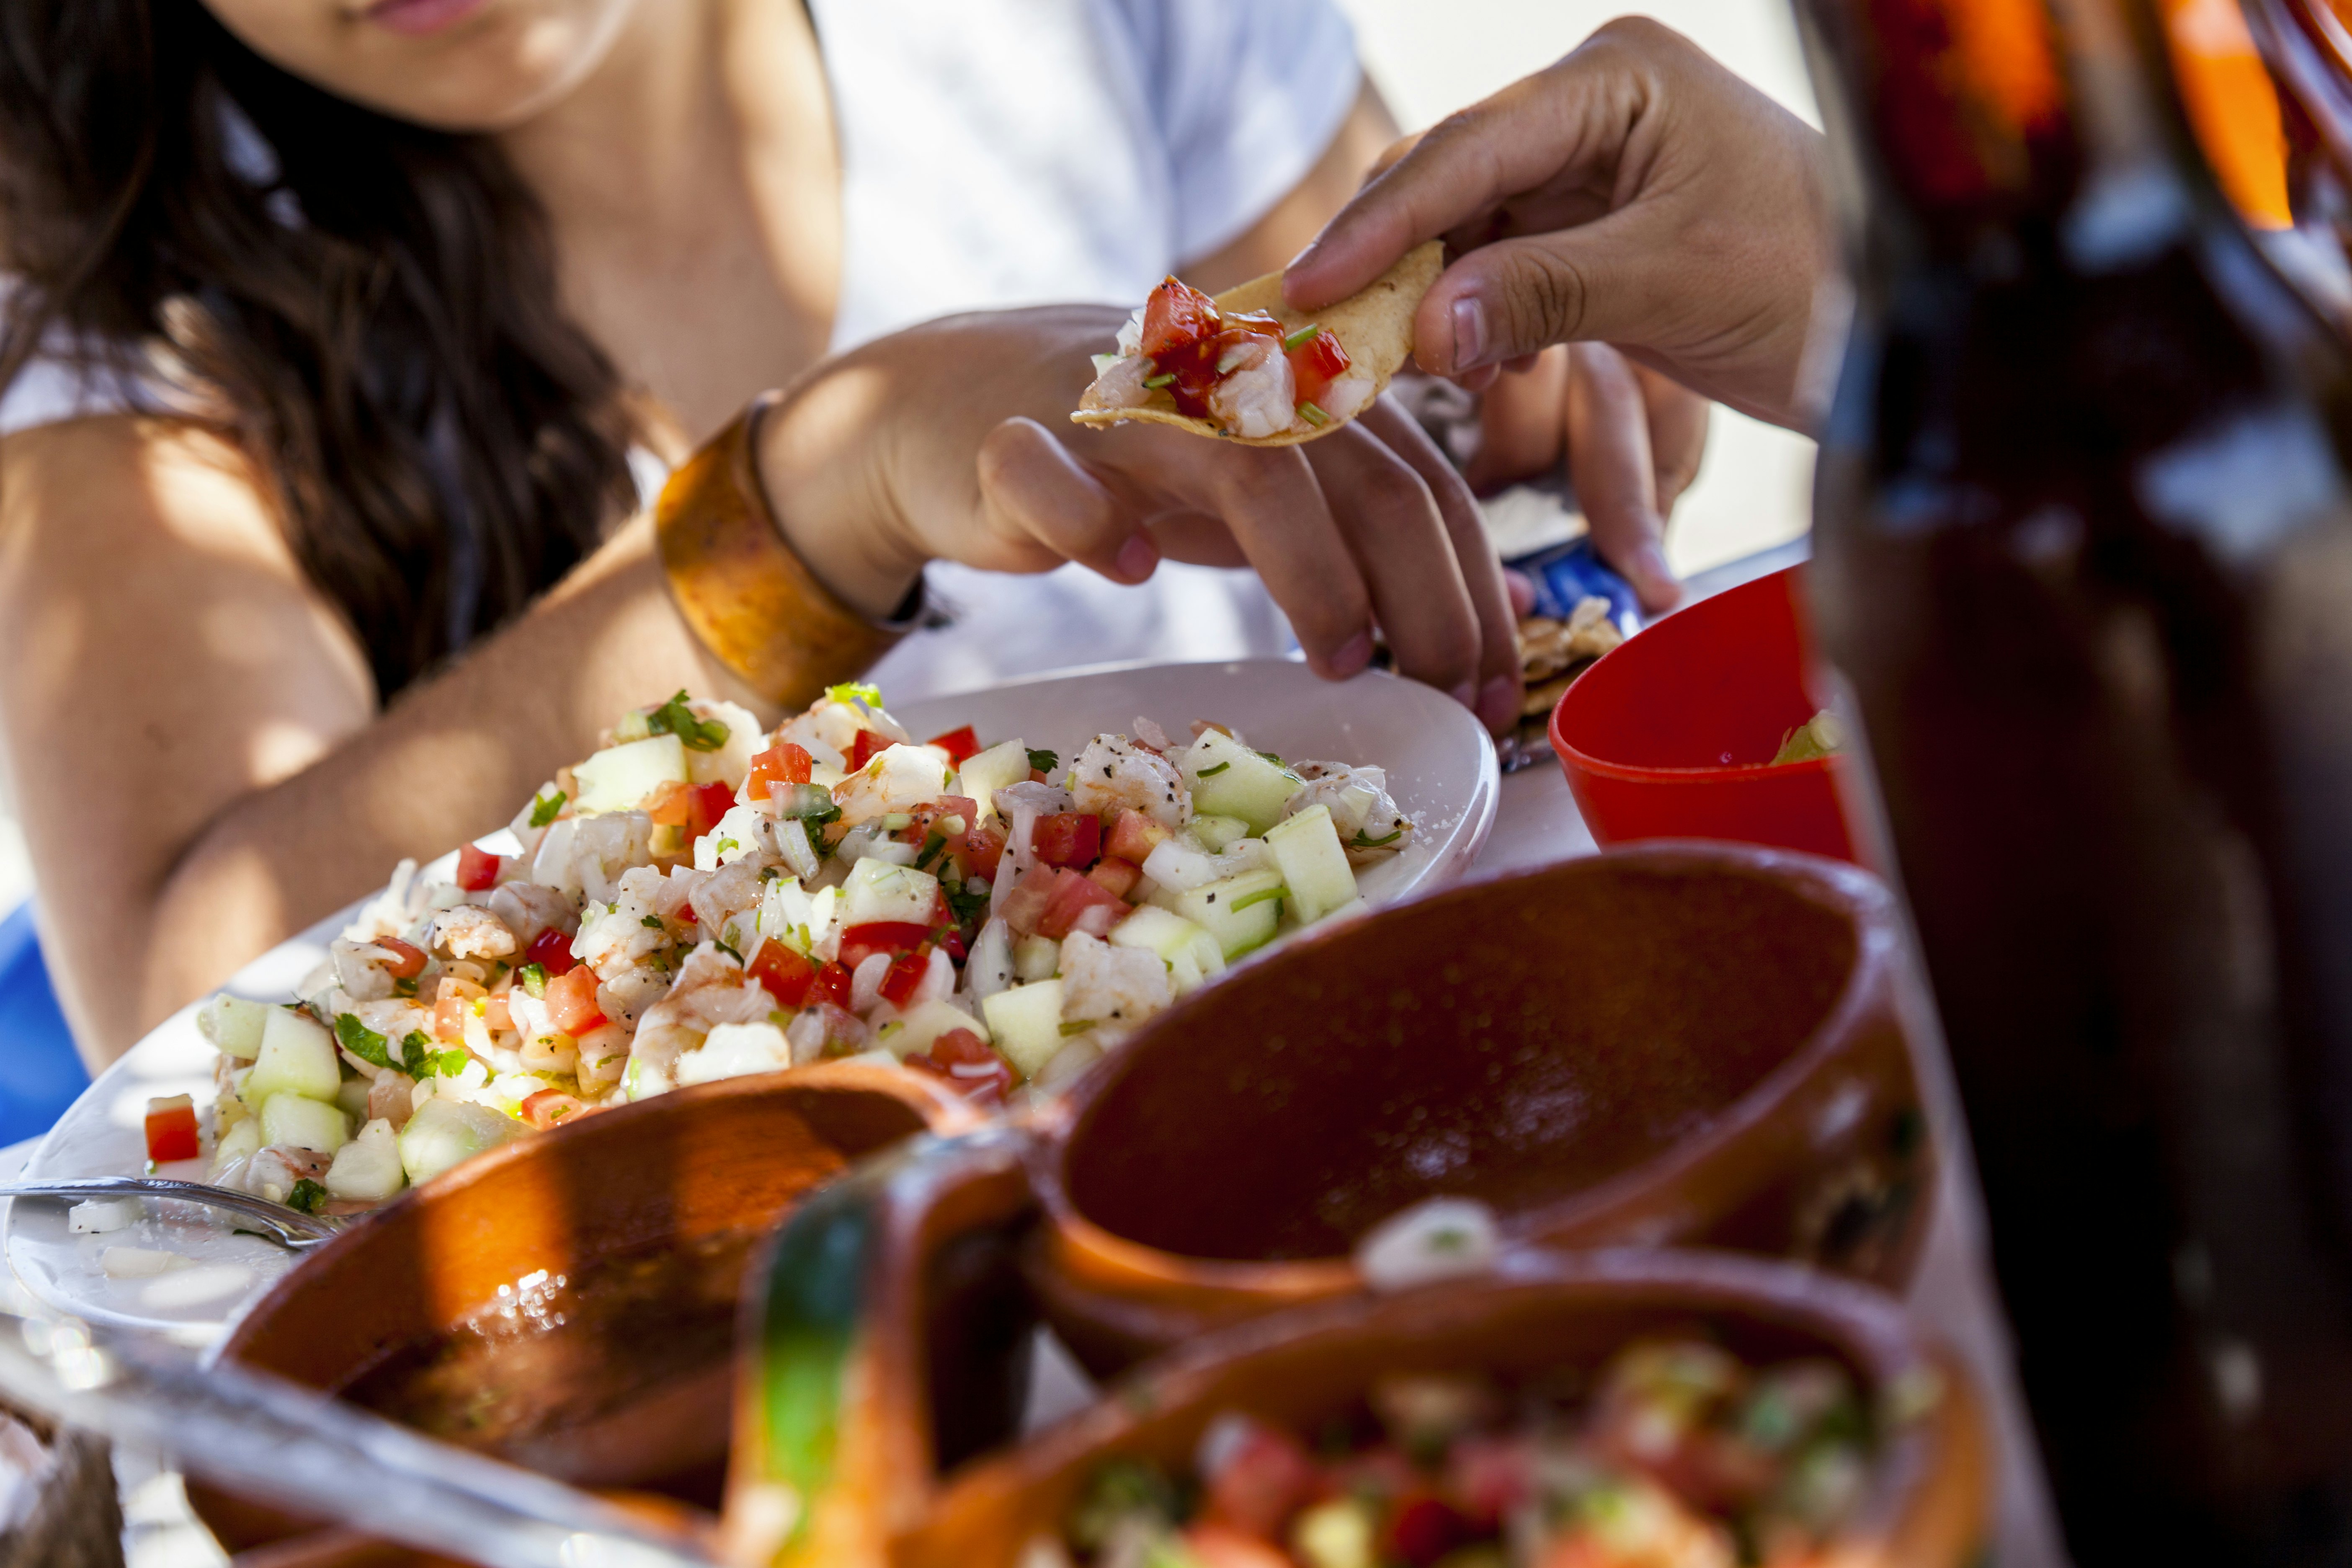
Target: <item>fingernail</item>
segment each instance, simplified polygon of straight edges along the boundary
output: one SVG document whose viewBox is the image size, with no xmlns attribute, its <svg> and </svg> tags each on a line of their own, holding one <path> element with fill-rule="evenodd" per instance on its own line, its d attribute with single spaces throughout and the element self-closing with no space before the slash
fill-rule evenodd
<svg viewBox="0 0 2352 1568">
<path fill-rule="evenodd" d="M 1637 589 L 1647 605 L 1655 610 L 1669 607 L 1682 597 L 1681 585 L 1660 547 L 1654 543 L 1645 543 L 1635 550 L 1631 564 Z"/>
<path fill-rule="evenodd" d="M 1508 676 L 1498 676 L 1487 681 L 1480 690 L 1475 710 L 1489 730 L 1499 733 L 1515 724 L 1521 716 L 1522 686 L 1520 682 Z"/>
<path fill-rule="evenodd" d="M 1370 634 L 1367 631 L 1359 633 L 1335 651 L 1328 662 L 1335 676 L 1343 679 L 1358 673 L 1369 665 L 1372 658 L 1373 645 Z"/>
<path fill-rule="evenodd" d="M 1312 240 L 1287 262 L 1282 271 L 1286 273 L 1308 263 L 1315 255 L 1319 246 L 1319 237 L 1316 240 Z"/>
<path fill-rule="evenodd" d="M 1486 342 L 1485 314 L 1482 301 L 1474 296 L 1465 296 L 1454 300 L 1450 308 L 1454 336 L 1452 370 L 1455 374 L 1478 365 L 1484 358 Z"/>
<path fill-rule="evenodd" d="M 1119 549 L 1114 563 L 1119 574 L 1133 583 L 1139 583 L 1146 579 L 1153 573 L 1160 559 L 1160 554 L 1153 543 L 1145 534 L 1139 533 L 1130 537 Z"/>
</svg>

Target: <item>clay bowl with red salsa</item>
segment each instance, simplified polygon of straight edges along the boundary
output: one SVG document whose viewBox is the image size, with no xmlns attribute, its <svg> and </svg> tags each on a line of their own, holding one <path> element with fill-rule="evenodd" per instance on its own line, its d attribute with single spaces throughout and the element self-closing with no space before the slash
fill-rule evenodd
<svg viewBox="0 0 2352 1568">
<path fill-rule="evenodd" d="M 1029 1164 L 1048 1222 L 1033 1235 L 1029 1272 L 1052 1323 L 1090 1369 L 1108 1373 L 1222 1322 L 1354 1288 L 1353 1247 L 1369 1229 L 1404 1207 L 1440 1194 L 1484 1201 L 1508 1243 L 1709 1245 L 1801 1259 L 1894 1287 L 1907 1282 L 1923 1238 L 1935 1163 L 1895 994 L 1897 932 L 1890 894 L 1864 871 L 1813 857 L 1730 844 L 1646 845 L 1452 890 L 1305 938 L 1162 1016 L 1088 1075 L 1045 1117 Z"/>
<path fill-rule="evenodd" d="M 961 1101 L 898 1070 L 827 1063 L 790 1073 L 717 1081 L 604 1112 L 498 1150 L 406 1193 L 306 1259 L 242 1318 L 218 1352 L 223 1358 L 326 1390 L 433 1436 L 583 1487 L 628 1496 L 692 1529 L 711 1524 L 725 1471 L 739 1284 L 751 1248 L 809 1193 L 862 1158 L 926 1131 L 958 1131 L 974 1120 Z M 232 1552 L 286 1539 L 312 1526 L 210 1489 L 198 1489 L 197 1510 Z M 427 1562 L 389 1550 L 385 1561 Z"/>
</svg>

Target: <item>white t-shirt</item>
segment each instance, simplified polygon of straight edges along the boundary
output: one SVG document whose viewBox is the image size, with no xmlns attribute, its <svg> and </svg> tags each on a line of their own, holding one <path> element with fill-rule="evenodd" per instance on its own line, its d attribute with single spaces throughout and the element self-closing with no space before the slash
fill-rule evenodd
<svg viewBox="0 0 2352 1568">
<path fill-rule="evenodd" d="M 1074 300 L 1134 306 L 1163 275 L 1242 235 L 1313 167 L 1347 115 L 1360 80 L 1349 26 L 1327 0 L 809 0 L 832 93 L 843 170 L 844 254 L 833 347 L 841 351 L 919 321 L 966 310 Z M 929 573 L 934 602 L 954 623 L 909 637 L 874 673 L 892 699 L 979 688 L 1032 671 L 1127 658 L 1215 658 L 1284 652 L 1292 644 L 1286 623 L 1252 574 L 1165 563 L 1144 587 L 1125 589 L 1076 566 L 1026 578 L 938 564 Z M 89 413 L 184 408 L 186 395 L 37 360 L 0 398 L 0 434 Z"/>
</svg>

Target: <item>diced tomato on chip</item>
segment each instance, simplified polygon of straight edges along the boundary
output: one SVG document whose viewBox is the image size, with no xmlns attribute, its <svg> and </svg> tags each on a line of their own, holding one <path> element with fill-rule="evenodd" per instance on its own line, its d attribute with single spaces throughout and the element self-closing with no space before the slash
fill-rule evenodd
<svg viewBox="0 0 2352 1568">
<path fill-rule="evenodd" d="M 810 783 L 814 765 L 812 755 L 803 747 L 786 742 L 755 754 L 751 760 L 745 790 L 746 798 L 755 800 L 767 798 L 773 785 Z"/>
<path fill-rule="evenodd" d="M 597 978 L 593 971 L 583 964 L 548 981 L 543 997 L 551 1026 L 574 1038 L 607 1022 L 597 1000 Z"/>
<path fill-rule="evenodd" d="M 1296 385 L 1295 396 L 1297 403 L 1320 402 L 1330 383 L 1347 372 L 1352 362 L 1334 333 L 1319 330 L 1298 347 L 1287 349 Z"/>
<path fill-rule="evenodd" d="M 460 847 L 456 876 L 457 885 L 467 891 L 487 891 L 496 885 L 504 858 L 484 851 L 470 843 Z"/>
<path fill-rule="evenodd" d="M 523 963 L 538 965 L 550 978 L 568 973 L 578 963 L 571 952 L 572 938 L 559 928 L 550 927 L 540 933 L 526 948 Z"/>
<path fill-rule="evenodd" d="M 1221 316 L 1213 298 L 1170 276 L 1147 299 L 1139 341 L 1140 353 L 1154 359 L 1215 335 L 1221 325 Z"/>
<path fill-rule="evenodd" d="M 201 1147 L 197 1119 L 190 1095 L 150 1099 L 144 1119 L 144 1131 L 148 1159 L 159 1163 L 196 1158 Z"/>
<path fill-rule="evenodd" d="M 974 727 L 966 725 L 935 737 L 927 743 L 947 752 L 953 764 L 958 765 L 982 750 Z"/>
<path fill-rule="evenodd" d="M 1040 863 L 1080 870 L 1092 864 L 1101 853 L 1101 818 L 1085 811 L 1044 815 L 1037 819 L 1032 839 L 1033 851 Z"/>
</svg>

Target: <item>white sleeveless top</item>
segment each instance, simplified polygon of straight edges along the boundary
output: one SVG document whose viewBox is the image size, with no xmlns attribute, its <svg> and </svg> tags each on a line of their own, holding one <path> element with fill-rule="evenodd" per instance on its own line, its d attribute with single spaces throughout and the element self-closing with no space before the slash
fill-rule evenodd
<svg viewBox="0 0 2352 1568">
<path fill-rule="evenodd" d="M 1059 301 L 1105 302 L 1131 309 L 1163 275 L 1244 234 L 1314 166 L 1346 117 L 1360 80 L 1350 28 L 1328 0 L 809 0 L 832 91 L 843 171 L 844 257 L 832 347 L 837 352 L 942 314 Z M 1284 653 L 1294 645 L 1286 621 L 1252 574 L 1165 563 L 1142 588 L 1123 588 L 1077 566 L 1023 578 L 936 563 L 928 572 L 935 605 L 954 616 L 950 626 L 910 636 L 873 676 L 893 700 L 971 689 L 1045 669 L 1127 658 L 1195 659 Z M 96 413 L 199 411 L 203 395 L 164 375 L 84 371 L 62 354 L 32 362 L 0 399 L 0 434 Z"/>
</svg>

